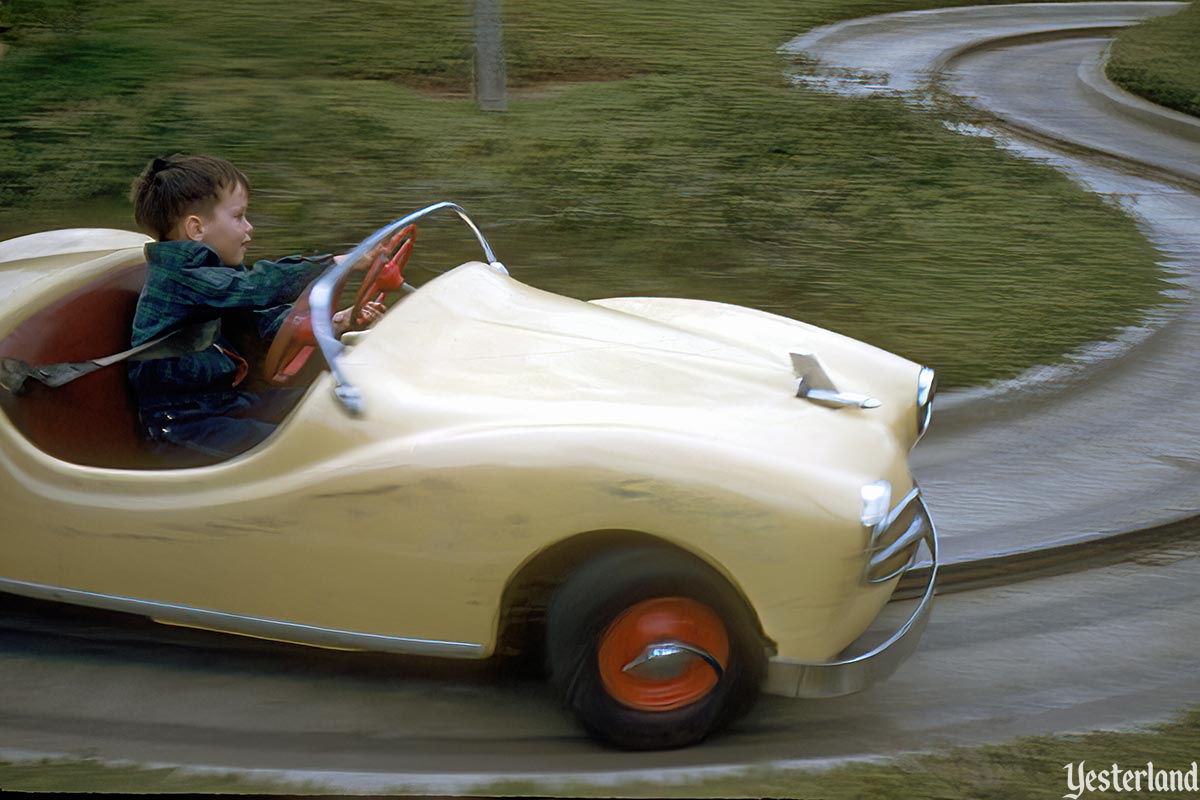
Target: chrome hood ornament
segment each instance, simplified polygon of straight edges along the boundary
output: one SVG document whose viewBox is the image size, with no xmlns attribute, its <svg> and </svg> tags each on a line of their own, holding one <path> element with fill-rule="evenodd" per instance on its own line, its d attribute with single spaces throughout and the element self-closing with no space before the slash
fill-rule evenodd
<svg viewBox="0 0 1200 800">
<path fill-rule="evenodd" d="M 869 409 L 880 407 L 881 403 L 878 399 L 862 394 L 839 391 L 814 353 L 790 353 L 794 372 L 798 379 L 796 396 L 804 398 L 820 405 L 833 408 L 850 407 Z"/>
</svg>

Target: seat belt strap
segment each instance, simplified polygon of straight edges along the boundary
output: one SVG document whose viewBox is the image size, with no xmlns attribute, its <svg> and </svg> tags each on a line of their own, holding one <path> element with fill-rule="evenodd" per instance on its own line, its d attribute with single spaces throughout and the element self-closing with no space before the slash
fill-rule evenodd
<svg viewBox="0 0 1200 800">
<path fill-rule="evenodd" d="M 17 396 L 28 390 L 27 381 L 33 379 L 49 387 L 58 387 L 101 368 L 125 361 L 143 361 L 175 357 L 201 351 L 212 345 L 219 334 L 221 325 L 219 318 L 181 328 L 162 336 L 116 354 L 80 362 L 67 362 L 38 366 L 32 366 L 20 359 L 0 357 L 0 386 Z"/>
</svg>

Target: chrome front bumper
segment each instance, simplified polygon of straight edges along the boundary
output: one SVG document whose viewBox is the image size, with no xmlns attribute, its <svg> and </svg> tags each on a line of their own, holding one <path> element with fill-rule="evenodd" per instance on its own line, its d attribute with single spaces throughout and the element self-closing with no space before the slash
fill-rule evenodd
<svg viewBox="0 0 1200 800">
<path fill-rule="evenodd" d="M 868 652 L 843 660 L 824 662 L 808 662 L 780 657 L 769 658 L 766 679 L 761 689 L 766 693 L 790 697 L 823 698 L 839 696 L 860 691 L 890 676 L 916 649 L 925 630 L 935 593 L 938 563 L 938 546 L 936 530 L 922 499 L 918 494 L 916 518 L 921 521 L 924 532 L 922 539 L 932 559 L 927 585 L 917 606 L 907 621 L 885 641 Z"/>
</svg>

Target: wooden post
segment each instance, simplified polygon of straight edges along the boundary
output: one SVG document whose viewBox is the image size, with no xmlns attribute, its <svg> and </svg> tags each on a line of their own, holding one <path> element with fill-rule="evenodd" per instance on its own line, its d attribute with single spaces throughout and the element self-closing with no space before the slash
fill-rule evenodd
<svg viewBox="0 0 1200 800">
<path fill-rule="evenodd" d="M 476 46 L 474 73 L 475 95 L 478 106 L 482 111 L 507 111 L 506 72 L 502 36 L 501 0 L 474 0 L 474 6 Z"/>
</svg>

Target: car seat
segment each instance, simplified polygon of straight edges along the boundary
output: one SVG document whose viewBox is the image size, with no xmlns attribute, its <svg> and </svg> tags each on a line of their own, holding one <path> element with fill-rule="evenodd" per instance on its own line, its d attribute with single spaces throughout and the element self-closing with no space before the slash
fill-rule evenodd
<svg viewBox="0 0 1200 800">
<path fill-rule="evenodd" d="M 149 468 L 156 465 L 140 434 L 135 399 L 123 363 L 103 368 L 55 389 L 30 380 L 28 392 L 18 395 L 0 391 L 0 405 L 15 427 L 37 448 L 56 458 L 80 465 L 119 468 Z M 105 356 L 128 349 L 135 307 L 146 275 L 145 263 L 120 269 L 59 299 L 22 321 L 0 343 L 0 356 L 17 358 L 34 365 L 81 361 Z"/>
</svg>

